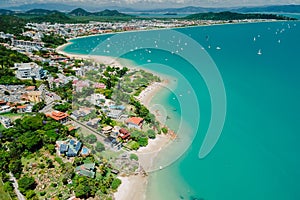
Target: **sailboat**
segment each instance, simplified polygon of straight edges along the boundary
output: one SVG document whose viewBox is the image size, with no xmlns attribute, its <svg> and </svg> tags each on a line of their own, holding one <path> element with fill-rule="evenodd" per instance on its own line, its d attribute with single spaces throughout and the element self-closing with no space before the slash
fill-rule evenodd
<svg viewBox="0 0 300 200">
<path fill-rule="evenodd" d="M 259 49 L 257 54 L 260 55 L 262 55 L 261 49 Z"/>
</svg>

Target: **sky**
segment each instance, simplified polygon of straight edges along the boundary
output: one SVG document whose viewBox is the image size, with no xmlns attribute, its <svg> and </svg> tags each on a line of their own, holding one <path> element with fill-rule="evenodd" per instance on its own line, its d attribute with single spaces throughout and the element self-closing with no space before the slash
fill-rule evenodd
<svg viewBox="0 0 300 200">
<path fill-rule="evenodd" d="M 193 6 L 210 7 L 225 7 L 248 6 L 272 5 L 289 4 L 300 4 L 300 0 L 0 0 L 0 7 L 10 7 L 28 4 L 37 3 L 59 3 L 71 5 L 82 6 L 86 5 L 102 7 L 111 6 L 116 6 L 134 8 L 152 8 L 175 7 Z"/>
</svg>

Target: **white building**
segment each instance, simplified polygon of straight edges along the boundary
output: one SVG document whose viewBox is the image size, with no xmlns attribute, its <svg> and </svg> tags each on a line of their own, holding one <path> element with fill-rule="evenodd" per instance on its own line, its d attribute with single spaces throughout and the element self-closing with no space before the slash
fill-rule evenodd
<svg viewBox="0 0 300 200">
<path fill-rule="evenodd" d="M 39 80 L 44 76 L 43 72 L 43 69 L 38 65 L 36 63 L 30 62 L 32 63 L 15 63 L 15 68 L 17 68 L 16 75 L 17 78 L 22 79 L 29 79 L 36 78 L 34 79 Z"/>
<path fill-rule="evenodd" d="M 91 95 L 91 103 L 94 105 L 100 105 L 103 101 L 104 103 L 106 99 L 104 95 L 103 94 L 95 93 Z"/>
</svg>

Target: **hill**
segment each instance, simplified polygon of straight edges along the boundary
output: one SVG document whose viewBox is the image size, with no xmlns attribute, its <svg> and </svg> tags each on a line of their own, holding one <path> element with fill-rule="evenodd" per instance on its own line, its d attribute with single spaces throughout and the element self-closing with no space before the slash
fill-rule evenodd
<svg viewBox="0 0 300 200">
<path fill-rule="evenodd" d="M 267 19 L 286 20 L 295 20 L 294 18 L 290 18 L 288 17 L 271 14 L 245 14 L 232 12 L 226 11 L 225 12 L 213 13 L 214 12 L 204 13 L 199 13 L 186 16 L 184 19 L 204 20 L 235 20 L 254 19 Z"/>
<path fill-rule="evenodd" d="M 81 8 L 76 8 L 78 9 L 75 9 L 68 13 L 69 15 L 74 16 L 89 16 L 93 14 Z"/>
<path fill-rule="evenodd" d="M 24 13 L 24 14 L 35 15 L 47 15 L 52 13 L 59 12 L 57 11 L 42 9 L 31 9 L 33 10 L 29 10 Z"/>
<path fill-rule="evenodd" d="M 117 10 L 110 10 L 106 9 L 106 10 L 99 12 L 94 13 L 95 16 L 104 16 L 109 17 L 107 16 L 118 17 L 128 17 L 132 15 L 130 15 L 118 12 Z"/>
<path fill-rule="evenodd" d="M 10 10 L 4 9 L 0 9 L 0 15 L 10 15 L 15 14 L 15 12 Z"/>
<path fill-rule="evenodd" d="M 277 6 L 272 6 L 254 7 L 245 7 L 236 9 L 232 9 L 232 11 L 243 12 L 265 12 L 282 13 L 300 13 L 300 5 L 281 5 Z"/>
<path fill-rule="evenodd" d="M 28 19 L 28 21 L 40 23 L 44 22 L 57 23 L 76 23 L 77 21 L 73 19 L 72 19 L 65 14 L 57 11 L 56 12 L 49 14 L 35 17 Z"/>
<path fill-rule="evenodd" d="M 26 22 L 25 20 L 15 16 L 7 15 L 5 15 L 0 17 L 0 31 L 2 31 L 6 33 L 15 34 L 23 33 L 22 32 L 22 30 L 26 24 Z"/>
<path fill-rule="evenodd" d="M 112 10 L 106 9 L 102 11 L 98 12 L 89 12 L 81 8 L 77 8 L 68 13 L 68 15 L 73 16 L 95 16 L 112 17 L 128 17 L 132 15 L 123 14 L 125 13 L 120 13 L 120 12 L 116 10 Z"/>
</svg>

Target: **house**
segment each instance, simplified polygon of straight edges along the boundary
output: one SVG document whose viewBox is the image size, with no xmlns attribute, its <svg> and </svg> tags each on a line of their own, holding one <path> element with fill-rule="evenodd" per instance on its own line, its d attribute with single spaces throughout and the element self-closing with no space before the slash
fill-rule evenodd
<svg viewBox="0 0 300 200">
<path fill-rule="evenodd" d="M 112 131 L 113 127 L 111 126 L 106 126 L 104 127 L 103 127 L 101 131 L 102 131 L 103 134 L 110 134 Z"/>
<path fill-rule="evenodd" d="M 51 113 L 46 113 L 46 117 L 49 117 L 60 123 L 62 123 L 62 124 L 67 122 L 68 120 L 68 116 L 70 116 L 66 113 L 58 111 L 54 111 Z"/>
<path fill-rule="evenodd" d="M 82 156 L 86 156 L 90 154 L 90 150 L 86 147 L 83 147 L 83 145 L 81 142 L 74 139 L 70 139 L 66 141 L 59 141 L 55 142 L 57 143 L 59 153 L 67 156 L 68 157 L 75 157 L 79 155 L 79 154 Z"/>
<path fill-rule="evenodd" d="M 100 105 L 100 104 L 105 102 L 106 99 L 104 95 L 103 94 L 95 93 L 91 95 L 91 99 L 90 102 L 94 105 Z"/>
<path fill-rule="evenodd" d="M 74 157 L 78 156 L 78 154 L 82 146 L 82 144 L 79 140 L 77 143 L 73 140 L 70 140 L 68 147 L 68 151 L 66 152 L 66 156 L 69 157 Z"/>
<path fill-rule="evenodd" d="M 119 119 L 122 114 L 123 111 L 121 110 L 112 109 L 108 110 L 107 116 L 114 119 Z"/>
<path fill-rule="evenodd" d="M 5 128 L 9 128 L 13 126 L 12 125 L 11 119 L 6 117 L 0 116 L 0 122 Z"/>
<path fill-rule="evenodd" d="M 131 128 L 142 129 L 142 127 L 144 119 L 139 117 L 133 117 L 129 118 L 125 121 L 127 125 L 128 128 Z"/>
<path fill-rule="evenodd" d="M 94 88 L 97 89 L 106 89 L 106 85 L 103 83 L 94 83 Z"/>
<path fill-rule="evenodd" d="M 86 123 L 87 125 L 95 129 L 99 128 L 98 127 L 98 125 L 101 120 L 100 118 L 96 118 L 92 119 Z"/>
<path fill-rule="evenodd" d="M 0 108 L 0 113 L 6 113 L 11 111 L 12 109 L 10 106 L 6 105 L 2 106 Z"/>
<path fill-rule="evenodd" d="M 126 140 L 129 139 L 130 135 L 130 132 L 124 128 L 121 128 L 119 131 L 118 137 L 122 139 L 122 140 Z"/>
<path fill-rule="evenodd" d="M 37 103 L 43 101 L 44 97 L 43 96 L 43 92 L 39 91 L 30 91 L 28 92 L 27 93 L 27 98 L 30 102 L 34 102 Z"/>
<path fill-rule="evenodd" d="M 71 117 L 76 120 L 77 120 L 81 118 L 86 116 L 91 113 L 93 109 L 92 108 L 82 107 L 80 108 L 78 109 L 80 110 L 76 110 L 72 112 Z"/>
<path fill-rule="evenodd" d="M 86 176 L 92 178 L 94 178 L 95 174 L 94 169 L 95 171 L 95 163 L 87 163 L 76 167 L 75 169 L 75 173 L 77 173 L 79 175 Z"/>
<path fill-rule="evenodd" d="M 27 91 L 34 91 L 35 90 L 35 86 L 29 86 L 24 89 Z"/>
<path fill-rule="evenodd" d="M 20 105 L 15 108 L 17 108 L 17 112 L 22 113 L 24 113 L 26 110 L 27 106 L 25 105 Z"/>
<path fill-rule="evenodd" d="M 16 75 L 17 78 L 22 79 L 30 79 L 35 78 L 36 80 L 40 80 L 44 75 L 44 71 L 40 66 L 33 62 L 29 62 L 31 63 L 16 63 L 15 62 L 14 67 L 17 68 Z"/>
</svg>

